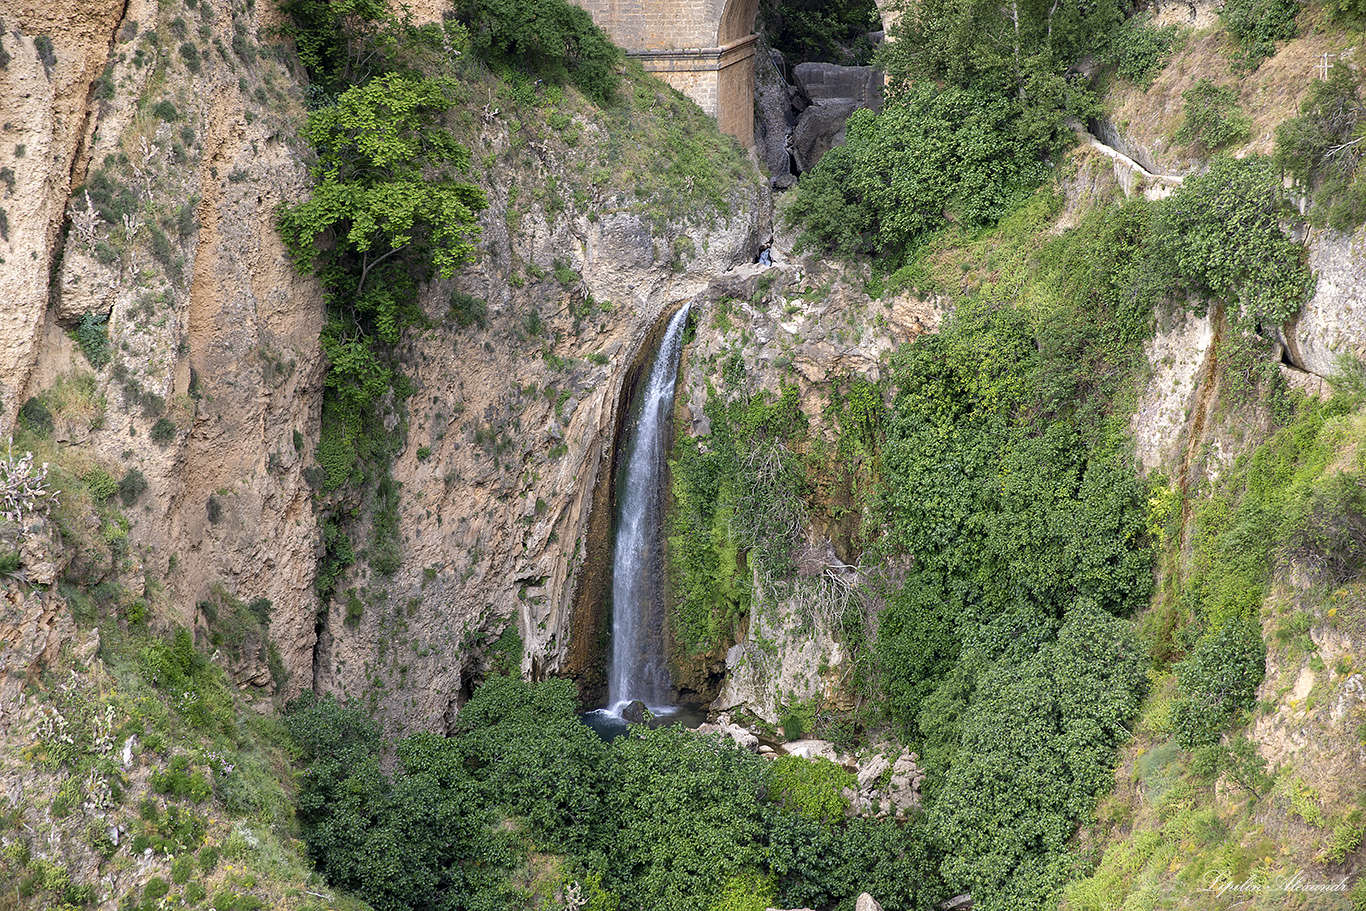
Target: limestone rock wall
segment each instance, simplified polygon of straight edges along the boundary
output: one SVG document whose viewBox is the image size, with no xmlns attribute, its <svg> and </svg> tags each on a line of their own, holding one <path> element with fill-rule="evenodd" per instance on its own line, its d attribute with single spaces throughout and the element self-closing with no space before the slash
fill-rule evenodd
<svg viewBox="0 0 1366 911">
<path fill-rule="evenodd" d="M 6 308 L 4 386 L 6 422 L 22 402 L 93 375 L 93 389 L 81 408 L 57 409 L 57 442 L 119 479 L 138 471 L 147 487 L 126 510 L 131 548 L 109 574 L 137 594 L 146 575 L 168 580 L 171 612 L 184 623 L 196 623 L 195 604 L 215 582 L 245 599 L 269 598 L 274 606 L 273 630 L 290 673 L 291 692 L 311 685 L 316 529 L 302 473 L 317 433 L 322 364 L 317 338 L 322 319 L 321 295 L 313 281 L 297 277 L 273 228 L 275 207 L 307 192 L 307 173 L 297 135 L 304 111 L 297 81 L 260 40 L 275 16 L 271 5 L 219 0 L 188 6 L 131 0 L 126 4 L 87 4 L 56 19 L 36 8 L 5 24 L 26 37 L 6 40 L 12 63 L 0 71 L 3 103 L 25 107 L 5 117 L 9 131 L 0 156 L 18 157 L 14 195 L 28 207 L 12 221 L 8 260 L 22 267 L 0 269 L 0 291 L 21 306 Z M 58 62 L 46 70 L 34 47 L 46 33 Z M 74 341 L 83 320 L 93 328 L 93 348 Z"/>
<path fill-rule="evenodd" d="M 71 186 L 83 180 L 95 124 L 88 101 L 95 81 L 104 69 L 125 14 L 126 0 L 63 4 L 21 0 L 0 10 L 0 40 L 9 61 L 0 69 L 0 212 L 5 213 L 0 225 L 0 299 L 6 303 L 0 310 L 0 431 L 9 426 L 35 359 L 48 301 L 48 276 L 57 247 Z"/>
</svg>

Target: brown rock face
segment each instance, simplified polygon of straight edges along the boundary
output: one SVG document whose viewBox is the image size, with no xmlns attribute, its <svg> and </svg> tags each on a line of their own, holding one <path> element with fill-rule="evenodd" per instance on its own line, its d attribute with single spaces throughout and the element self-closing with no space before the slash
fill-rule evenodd
<svg viewBox="0 0 1366 911">
<path fill-rule="evenodd" d="M 0 294 L 17 305 L 4 308 L 0 333 L 0 393 L 6 427 L 22 401 L 93 369 L 95 376 L 85 411 L 57 414 L 58 438 L 118 478 L 136 469 L 148 486 L 128 510 L 132 547 L 119 579 L 136 590 L 145 571 L 168 578 L 175 613 L 191 623 L 194 605 L 216 581 L 246 600 L 269 598 L 274 606 L 273 633 L 291 673 L 290 691 L 311 686 L 316 529 L 302 470 L 317 434 L 322 365 L 318 342 L 323 303 L 314 282 L 296 277 L 273 226 L 276 205 L 307 192 L 307 174 L 294 137 L 302 116 L 299 87 L 279 63 L 256 51 L 263 5 L 245 12 L 226 1 L 173 9 L 145 0 L 106 3 L 27 5 L 4 25 L 11 65 L 0 70 L 4 128 L 0 165 L 14 170 L 9 245 L 0 249 L 10 266 L 0 270 Z M 67 333 L 84 319 L 102 324 L 103 351 L 81 350 Z M 210 50 L 216 46 L 238 48 L 231 57 Z"/>
<path fill-rule="evenodd" d="M 83 179 L 95 125 L 88 102 L 93 84 L 104 68 L 126 5 L 125 0 L 98 0 L 86 3 L 53 3 L 17 0 L 0 13 L 4 46 L 11 59 L 0 71 L 0 206 L 5 215 L 5 230 L 0 232 L 0 299 L 6 303 L 0 310 L 0 430 L 11 421 L 33 364 L 48 302 L 47 279 L 63 224 L 70 188 Z"/>
<path fill-rule="evenodd" d="M 198 603 L 220 591 L 244 603 L 270 602 L 270 633 L 288 673 L 282 697 L 310 688 L 367 697 L 393 732 L 442 726 L 486 668 L 485 651 L 507 630 L 511 660 L 529 675 L 595 673 L 592 620 L 601 604 L 573 597 L 610 515 L 610 499 L 594 499 L 610 471 L 623 389 L 660 316 L 703 291 L 711 277 L 753 257 L 769 227 L 759 179 L 740 180 L 722 216 L 688 213 L 689 225 L 648 221 L 642 204 L 590 192 L 526 201 L 530 187 L 578 187 L 587 180 L 573 150 L 537 148 L 531 165 L 513 164 L 525 142 L 493 114 L 474 127 L 473 145 L 489 200 L 477 265 L 423 292 L 430 327 L 409 333 L 399 352 L 415 393 L 390 418 L 406 421 L 406 445 L 394 460 L 404 560 L 392 576 L 377 576 L 368 568 L 364 522 L 357 532 L 358 562 L 331 603 L 319 604 L 314 585 L 322 536 L 304 469 L 316 463 L 324 366 L 318 340 L 325 312 L 318 284 L 295 273 L 274 228 L 275 210 L 309 192 L 302 88 L 262 40 L 279 15 L 271 5 L 202 0 L 193 7 L 139 0 L 23 6 L 3 15 L 3 46 L 14 59 L 0 71 L 0 208 L 7 210 L 8 240 L 1 238 L 0 307 L 0 430 L 9 431 L 20 406 L 32 396 L 54 403 L 55 445 L 86 465 L 132 481 L 126 545 L 117 555 L 93 535 L 71 566 L 87 584 L 113 579 L 138 595 L 146 578 L 164 579 L 170 619 L 202 626 Z M 479 298 L 487 310 L 478 324 L 463 323 L 450 304 L 456 289 Z M 270 690 L 258 661 L 233 668 L 240 684 Z M 605 127 L 583 123 L 585 145 Z"/>
</svg>

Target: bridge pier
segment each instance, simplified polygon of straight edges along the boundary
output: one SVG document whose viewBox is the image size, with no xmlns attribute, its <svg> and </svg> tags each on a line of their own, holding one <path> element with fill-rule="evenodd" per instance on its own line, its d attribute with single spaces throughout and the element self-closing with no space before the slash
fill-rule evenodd
<svg viewBox="0 0 1366 911">
<path fill-rule="evenodd" d="M 753 147 L 753 116 L 755 81 L 755 44 L 758 38 L 753 33 L 759 0 L 571 0 L 587 11 L 614 42 L 642 63 L 644 69 L 679 89 L 718 121 L 719 128 L 748 147 Z"/>
<path fill-rule="evenodd" d="M 691 98 L 709 115 L 717 119 L 719 128 L 750 148 L 754 142 L 753 101 L 755 90 L 755 47 L 758 35 L 749 35 L 720 47 L 628 51 L 629 55 L 639 60 L 645 70 L 657 76 Z"/>
</svg>

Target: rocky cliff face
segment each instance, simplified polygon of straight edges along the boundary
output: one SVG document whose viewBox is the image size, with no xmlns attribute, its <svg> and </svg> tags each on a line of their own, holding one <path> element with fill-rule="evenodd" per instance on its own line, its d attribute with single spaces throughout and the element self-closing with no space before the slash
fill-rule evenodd
<svg viewBox="0 0 1366 911">
<path fill-rule="evenodd" d="M 194 622 L 194 605 L 215 581 L 250 599 L 268 597 L 276 606 L 274 632 L 290 670 L 292 691 L 309 684 L 313 630 L 311 599 L 316 531 L 302 472 L 316 438 L 322 365 L 317 339 L 323 313 L 317 286 L 295 275 L 272 226 L 276 204 L 307 192 L 306 174 L 296 137 L 302 109 L 299 85 L 259 41 L 273 21 L 271 6 L 224 2 L 179 6 L 132 0 L 59 16 L 37 4 L 6 24 L 16 33 L 1 95 L 14 110 L 3 154 L 18 164 L 13 196 L 27 205 L 12 226 L 6 294 L 24 305 L 9 311 L 4 376 L 7 423 L 20 403 L 75 376 L 94 374 L 93 408 L 57 414 L 58 441 L 120 477 L 139 471 L 147 487 L 128 511 L 134 547 L 118 578 L 138 591 L 144 576 L 167 577 L 181 621 Z"/>
<path fill-rule="evenodd" d="M 680 265 L 659 252 L 674 247 L 673 238 L 660 238 L 640 215 L 628 211 L 576 213 L 552 219 L 536 209 L 510 221 L 507 186 L 491 186 L 479 264 L 455 279 L 454 286 L 488 304 L 487 326 L 462 326 L 449 314 L 451 286 L 437 285 L 425 301 L 433 327 L 406 340 L 406 358 L 414 367 L 408 444 L 395 463 L 394 477 L 402 486 L 403 568 L 385 580 L 361 570 L 349 582 L 367 607 L 352 627 L 347 627 L 345 593 L 331 607 L 318 657 L 318 688 L 372 696 L 407 728 L 430 727 L 454 716 L 470 685 L 486 671 L 484 651 L 508 629 L 522 637 L 522 671 L 537 678 L 553 673 L 576 676 L 590 697 L 601 683 L 602 588 L 608 558 L 614 445 L 625 397 L 664 319 L 683 303 L 706 296 L 714 277 L 754 257 L 767 228 L 766 207 L 756 187 L 735 200 L 735 217 L 690 232 L 696 254 Z M 492 129 L 480 141 L 497 153 L 509 137 Z M 512 263 L 531 280 L 522 286 Z"/>
<path fill-rule="evenodd" d="M 10 302 L 0 326 L 0 423 L 10 428 L 21 405 L 35 397 L 52 408 L 58 446 L 117 479 L 132 476 L 127 557 L 96 572 L 140 594 L 147 578 L 165 578 L 171 615 L 190 625 L 205 622 L 196 605 L 213 591 L 272 602 L 271 632 L 288 675 L 282 696 L 313 688 L 370 696 L 396 729 L 438 726 L 480 669 L 482 648 L 510 627 L 526 645 L 517 655 L 527 673 L 589 673 L 596 656 L 591 643 L 572 643 L 570 609 L 601 518 L 623 390 L 659 318 L 737 263 L 752 260 L 767 229 L 767 205 L 755 179 L 738 183 L 722 215 L 665 222 L 633 200 L 576 192 L 568 205 L 537 188 L 585 184 L 565 146 L 531 148 L 494 103 L 484 107 L 471 135 L 488 199 L 477 266 L 429 289 L 422 302 L 432 326 L 405 339 L 402 351 L 415 392 L 407 404 L 407 444 L 393 468 L 401 493 L 404 563 L 393 577 L 374 577 L 361 561 L 332 604 L 319 605 L 313 586 L 321 535 L 305 475 L 318 441 L 323 364 L 318 343 L 324 308 L 317 284 L 295 273 L 273 228 L 275 209 L 308 193 L 303 92 L 270 30 L 281 21 L 272 4 L 217 0 L 181 4 L 131 0 L 66 10 L 30 3 L 5 17 L 0 176 L 7 233 L 0 237 L 0 290 Z M 573 128 L 587 142 L 604 141 L 605 124 L 586 120 Z M 484 310 L 452 313 L 456 290 Z M 522 154 L 524 174 L 500 165 Z M 259 668 L 243 674 L 275 690 Z"/>
</svg>

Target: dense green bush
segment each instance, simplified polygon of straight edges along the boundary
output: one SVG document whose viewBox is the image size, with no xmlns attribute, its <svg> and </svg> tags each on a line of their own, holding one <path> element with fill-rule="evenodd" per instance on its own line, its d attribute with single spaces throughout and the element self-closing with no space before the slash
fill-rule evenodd
<svg viewBox="0 0 1366 911">
<path fill-rule="evenodd" d="M 1217 631 L 1202 637 L 1189 657 L 1175 666 L 1182 695 L 1173 706 L 1172 719 L 1178 745 L 1187 750 L 1217 742 L 1224 730 L 1240 710 L 1250 709 L 1255 702 L 1256 690 L 1264 676 L 1266 651 L 1259 624 L 1249 619 L 1235 618 L 1224 623 Z"/>
<path fill-rule="evenodd" d="M 890 266 L 898 265 L 928 236 L 951 222 L 975 227 L 993 222 L 1035 185 L 1044 173 L 1042 159 L 1050 147 L 1031 136 L 1027 122 L 1009 101 L 970 90 L 924 83 L 906 91 L 879 114 L 857 111 L 847 123 L 845 144 L 829 151 L 803 180 L 784 217 L 803 232 L 803 244 L 846 255 L 877 254 Z"/>
<path fill-rule="evenodd" d="M 177 428 L 174 422 L 167 418 L 162 417 L 153 426 L 150 432 L 150 435 L 153 441 L 160 445 L 165 446 L 175 439 L 177 432 Z"/>
<path fill-rule="evenodd" d="M 1239 44 L 1234 60 L 1236 68 L 1255 70 L 1263 60 L 1276 54 L 1275 42 L 1292 38 L 1297 34 L 1295 20 L 1299 5 L 1295 0 L 1227 0 L 1219 14 L 1229 33 Z"/>
<path fill-rule="evenodd" d="M 1177 26 L 1167 26 L 1158 28 L 1151 25 L 1148 15 L 1136 15 L 1127 19 L 1113 33 L 1109 47 L 1105 54 L 1106 59 L 1114 65 L 1119 75 L 1140 87 L 1147 88 L 1154 77 L 1165 65 L 1171 54 L 1177 38 Z"/>
<path fill-rule="evenodd" d="M 853 3 L 832 3 L 825 0 L 787 0 L 762 0 L 759 6 L 759 20 L 755 28 L 762 33 L 772 48 L 782 53 L 785 63 L 790 66 L 809 61 L 833 62 L 844 65 L 862 66 L 870 64 L 873 48 L 868 39 L 868 33 L 882 29 L 876 5 L 869 0 Z"/>
<path fill-rule="evenodd" d="M 798 814 L 829 825 L 842 821 L 850 803 L 840 792 L 845 788 L 855 789 L 857 782 L 854 775 L 836 763 L 822 759 L 808 760 L 802 757 L 782 756 L 770 763 L 769 770 L 770 800 Z"/>
<path fill-rule="evenodd" d="M 304 762 L 299 815 L 311 853 L 331 883 L 354 891 L 378 909 L 444 908 L 486 910 L 519 906 L 526 897 L 511 880 L 530 852 L 559 854 L 567 877 L 581 883 L 596 908 L 692 909 L 750 907 L 743 897 L 761 894 L 784 907 L 817 901 L 820 906 L 849 905 L 860 891 L 869 891 L 889 908 L 926 911 L 945 894 L 935 871 L 936 859 L 919 822 L 845 820 L 825 796 L 810 805 L 822 809 L 820 821 L 769 802 L 770 765 L 728 740 L 669 727 L 651 731 L 636 727 L 608 745 L 577 719 L 574 686 L 563 679 L 535 685 L 509 676 L 487 680 L 461 710 L 451 738 L 417 733 L 397 744 L 398 769 L 387 775 L 380 768 L 378 730 L 359 706 L 309 698 L 291 705 L 286 719 Z M 808 797 L 838 784 L 821 773 L 817 782 L 791 768 L 779 776 Z"/>
<path fill-rule="evenodd" d="M 560 82 L 570 81 L 600 106 L 612 104 L 620 78 L 616 68 L 622 54 L 594 23 L 586 11 L 563 0 L 457 0 L 457 13 L 469 31 L 472 48 L 489 62 L 526 70 L 540 77 Z"/>
<path fill-rule="evenodd" d="M 1287 237 L 1281 227 L 1281 217 L 1291 214 L 1273 162 L 1265 156 L 1253 155 L 1240 159 L 1217 157 L 1205 174 L 1191 177 L 1161 206 L 1154 234 L 1155 259 L 1168 264 L 1175 285 L 1210 294 L 1236 306 L 1246 322 L 1280 324 L 1298 312 L 1312 289 L 1313 280 L 1303 247 Z"/>
<path fill-rule="evenodd" d="M 18 420 L 21 426 L 30 433 L 40 437 L 51 436 L 55 428 L 54 417 L 48 405 L 38 397 L 32 397 L 25 401 L 18 413 Z"/>
<path fill-rule="evenodd" d="M 1077 820 L 1090 811 L 1097 794 L 1108 786 L 1116 747 L 1128 738 L 1126 726 L 1138 708 L 1145 683 L 1143 656 L 1130 625 L 1085 602 L 1070 611 L 1053 644 L 1015 651 L 980 679 L 975 698 L 961 721 L 961 749 L 929 812 L 931 829 L 946 852 L 942 871 L 948 883 L 973 893 L 975 905 L 986 909 L 1026 909 L 1051 907 L 1070 872 L 1067 848 Z"/>
<path fill-rule="evenodd" d="M 131 507 L 146 490 L 149 485 L 142 472 L 136 468 L 129 468 L 117 486 L 120 499 L 125 507 Z"/>
<path fill-rule="evenodd" d="M 1217 85 L 1203 77 L 1191 88 L 1182 93 L 1184 120 L 1175 137 L 1179 141 L 1193 143 L 1207 153 L 1233 143 L 1244 141 L 1250 136 L 1251 119 L 1238 110 L 1236 89 Z"/>
<path fill-rule="evenodd" d="M 82 317 L 75 331 L 75 339 L 93 368 L 100 370 L 111 360 L 107 329 L 107 315 L 98 314 L 93 312 L 86 312 Z"/>
</svg>

